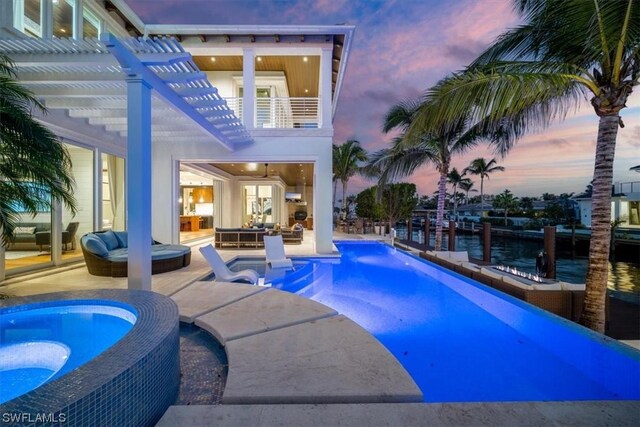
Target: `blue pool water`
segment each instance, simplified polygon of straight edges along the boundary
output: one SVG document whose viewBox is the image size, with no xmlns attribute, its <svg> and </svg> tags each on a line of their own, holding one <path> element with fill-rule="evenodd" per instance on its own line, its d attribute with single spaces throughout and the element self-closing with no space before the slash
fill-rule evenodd
<svg viewBox="0 0 640 427">
<path fill-rule="evenodd" d="M 351 318 L 375 336 L 402 364 L 419 386 L 428 402 L 517 401 L 610 400 L 640 399 L 640 353 L 623 345 L 480 284 L 382 244 L 367 242 L 336 242 L 342 257 L 338 260 L 314 258 L 296 262 L 296 271 L 283 277 L 281 273 L 270 279 L 271 271 L 266 271 L 266 282 L 272 281 L 273 287 L 301 295 L 324 304 Z M 232 269 L 247 268 L 247 261 L 242 261 L 232 265 Z"/>
<path fill-rule="evenodd" d="M 91 360 L 120 340 L 135 324 L 137 316 L 135 309 L 124 304 L 116 304 L 110 301 L 88 301 L 62 301 L 58 304 L 45 303 L 0 309 L 0 404 L 13 399 L 63 375 Z"/>
</svg>

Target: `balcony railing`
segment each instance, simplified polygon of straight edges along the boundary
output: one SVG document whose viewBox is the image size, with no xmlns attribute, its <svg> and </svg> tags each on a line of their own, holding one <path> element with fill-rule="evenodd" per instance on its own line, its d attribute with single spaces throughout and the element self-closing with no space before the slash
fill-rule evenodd
<svg viewBox="0 0 640 427">
<path fill-rule="evenodd" d="M 640 192 L 640 181 L 636 181 L 632 182 L 622 182 L 618 183 L 618 188 L 615 188 L 614 192 L 615 191 L 618 193 L 633 193 Z"/>
<path fill-rule="evenodd" d="M 319 115 L 319 98 L 315 97 L 271 97 L 269 98 L 256 98 L 255 103 L 255 121 L 254 126 L 257 128 L 318 128 L 320 120 Z M 242 118 L 242 98 L 226 98 L 228 106 L 233 109 L 237 116 Z"/>
</svg>

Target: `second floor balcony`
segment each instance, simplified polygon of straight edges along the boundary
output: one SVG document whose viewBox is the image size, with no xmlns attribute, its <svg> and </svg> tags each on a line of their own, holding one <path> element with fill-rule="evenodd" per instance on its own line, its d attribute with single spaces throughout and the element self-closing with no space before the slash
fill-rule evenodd
<svg viewBox="0 0 640 427">
<path fill-rule="evenodd" d="M 266 97 L 264 98 L 256 98 L 254 104 L 254 122 L 251 127 L 259 129 L 265 129 L 269 128 L 276 129 L 303 129 L 301 128 L 314 129 L 320 127 L 320 98 L 316 97 Z M 243 98 L 239 97 L 225 98 L 227 104 L 235 113 L 237 117 L 241 118 L 246 127 L 243 112 Z"/>
</svg>

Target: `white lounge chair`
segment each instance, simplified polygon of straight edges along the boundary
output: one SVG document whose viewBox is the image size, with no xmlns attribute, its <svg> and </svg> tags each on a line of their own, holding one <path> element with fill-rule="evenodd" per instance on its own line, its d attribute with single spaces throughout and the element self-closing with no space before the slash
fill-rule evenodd
<svg viewBox="0 0 640 427">
<path fill-rule="evenodd" d="M 276 236 L 264 236 L 264 242 L 266 254 L 266 263 L 272 268 L 286 268 L 290 269 L 294 267 L 290 258 L 286 258 L 283 240 L 281 234 Z"/>
<path fill-rule="evenodd" d="M 209 264 L 214 272 L 216 281 L 224 281 L 233 282 L 239 280 L 244 280 L 256 285 L 259 279 L 259 275 L 255 270 L 247 269 L 236 272 L 231 271 L 227 266 L 214 247 L 210 244 L 199 249 L 205 259 Z"/>
</svg>

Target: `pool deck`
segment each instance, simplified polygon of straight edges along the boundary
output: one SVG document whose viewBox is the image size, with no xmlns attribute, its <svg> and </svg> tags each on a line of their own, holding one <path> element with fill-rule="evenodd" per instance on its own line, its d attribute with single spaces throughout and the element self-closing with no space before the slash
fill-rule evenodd
<svg viewBox="0 0 640 427">
<path fill-rule="evenodd" d="M 157 425 L 189 425 L 423 425 L 637 425 L 640 420 L 640 402 L 572 402 L 468 403 L 434 404 L 420 403 L 423 395 L 398 361 L 369 333 L 346 317 L 319 303 L 266 287 L 198 281 L 211 272 L 197 249 L 198 243 L 193 248 L 191 265 L 181 270 L 153 276 L 152 289 L 173 299 L 178 304 L 181 321 L 194 324 L 213 334 L 225 347 L 229 363 L 229 371 L 221 405 L 172 406 Z M 0 294 L 21 295 L 79 289 L 126 288 L 126 278 L 105 278 L 92 276 L 82 266 L 64 271 L 13 279 L 0 286 Z M 264 256 L 264 250 L 225 250 L 220 252 L 226 262 L 238 256 Z M 307 244 L 285 246 L 287 256 L 316 255 L 306 238 Z M 378 236 L 343 235 L 336 232 L 334 239 L 378 239 Z"/>
</svg>

